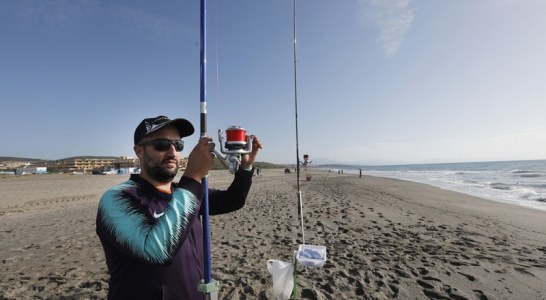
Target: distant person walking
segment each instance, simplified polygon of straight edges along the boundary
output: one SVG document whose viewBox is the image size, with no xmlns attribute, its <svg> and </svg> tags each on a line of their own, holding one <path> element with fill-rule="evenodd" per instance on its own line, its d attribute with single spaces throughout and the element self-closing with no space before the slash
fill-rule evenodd
<svg viewBox="0 0 546 300">
<path fill-rule="evenodd" d="M 359 172 L 359 178 L 362 178 L 362 170 L 360 167 Z"/>
</svg>

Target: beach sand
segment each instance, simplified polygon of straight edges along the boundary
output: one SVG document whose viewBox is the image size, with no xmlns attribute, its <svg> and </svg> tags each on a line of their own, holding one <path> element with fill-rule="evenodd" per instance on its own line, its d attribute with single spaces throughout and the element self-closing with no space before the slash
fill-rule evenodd
<svg viewBox="0 0 546 300">
<path fill-rule="evenodd" d="M 323 268 L 297 267 L 299 299 L 546 299 L 546 212 L 481 199 L 420 184 L 388 179 L 309 170 L 313 180 L 305 181 L 306 171 L 302 171 L 301 181 L 306 243 L 327 246 L 328 259 Z M 107 188 L 129 178 L 115 175 L 32 175 L 28 176 L 3 176 L 0 181 L 0 299 L 101 299 L 107 297 L 108 277 L 101 246 L 95 233 L 96 208 L 100 197 Z M 262 170 L 262 176 L 256 176 L 246 206 L 236 213 L 211 217 L 213 278 L 221 282 L 219 299 L 273 299 L 272 280 L 265 265 L 269 258 L 290 261 L 301 240 L 301 230 L 297 217 L 296 175 L 276 170 Z M 209 187 L 222 188 L 229 186 L 232 177 L 227 171 L 212 171 L 210 177 Z"/>
</svg>

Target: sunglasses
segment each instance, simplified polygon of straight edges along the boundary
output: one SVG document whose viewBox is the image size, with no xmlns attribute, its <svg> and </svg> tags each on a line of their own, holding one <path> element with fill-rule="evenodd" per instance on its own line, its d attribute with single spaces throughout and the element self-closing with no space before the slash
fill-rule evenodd
<svg viewBox="0 0 546 300">
<path fill-rule="evenodd" d="M 145 141 L 139 144 L 141 146 L 153 145 L 154 150 L 162 152 L 167 151 L 170 149 L 171 145 L 174 145 L 176 151 L 179 152 L 183 150 L 184 146 L 184 142 L 181 140 L 158 139 L 147 141 Z"/>
</svg>

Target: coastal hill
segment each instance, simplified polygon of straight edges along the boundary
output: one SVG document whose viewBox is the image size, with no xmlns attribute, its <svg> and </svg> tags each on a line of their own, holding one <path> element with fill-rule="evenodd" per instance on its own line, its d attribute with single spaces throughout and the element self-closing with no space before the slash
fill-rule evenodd
<svg viewBox="0 0 546 300">
<path fill-rule="evenodd" d="M 0 156 L 0 164 L 7 164 L 15 162 L 19 163 L 23 162 L 33 164 L 44 164 L 50 162 L 56 162 L 65 160 L 84 159 L 114 159 L 119 157 L 113 156 L 77 156 L 64 158 L 53 160 L 42 159 L 34 158 L 12 157 L 8 157 Z M 266 162 L 255 162 L 254 166 L 263 169 L 280 168 L 284 168 L 288 165 L 283 165 L 270 163 Z M 219 160 L 215 159 L 212 169 L 218 170 L 219 169 L 224 169 L 223 165 L 221 164 Z"/>
<path fill-rule="evenodd" d="M 0 156 L 0 162 L 18 162 L 22 161 L 33 162 L 46 162 L 62 160 L 81 159 L 108 159 L 117 158 L 117 156 L 77 156 L 58 159 L 43 159 L 35 158 L 13 157 L 8 157 Z"/>
<path fill-rule="evenodd" d="M 22 161 L 34 163 L 37 162 L 46 162 L 50 160 L 39 159 L 35 158 L 31 158 L 13 157 L 8 157 L 0 156 L 0 162 L 20 162 Z"/>
</svg>

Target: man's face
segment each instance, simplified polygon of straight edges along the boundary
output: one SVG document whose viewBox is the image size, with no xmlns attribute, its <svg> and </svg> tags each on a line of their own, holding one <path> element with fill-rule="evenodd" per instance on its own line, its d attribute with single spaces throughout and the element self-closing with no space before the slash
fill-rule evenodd
<svg viewBox="0 0 546 300">
<path fill-rule="evenodd" d="M 154 145 L 147 145 L 143 146 L 137 145 L 135 147 L 135 151 L 141 162 L 141 172 L 158 182 L 163 183 L 170 183 L 176 175 L 179 167 L 180 152 L 176 151 L 174 145 L 170 145 L 167 151 L 159 151 L 154 148 Z M 141 144 L 149 141 L 153 141 L 159 139 L 180 140 L 180 136 L 177 129 L 172 126 L 168 126 L 146 137 L 140 142 Z"/>
</svg>

